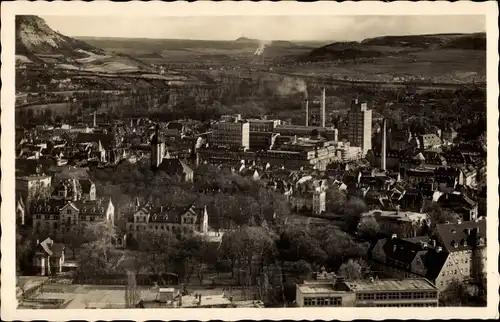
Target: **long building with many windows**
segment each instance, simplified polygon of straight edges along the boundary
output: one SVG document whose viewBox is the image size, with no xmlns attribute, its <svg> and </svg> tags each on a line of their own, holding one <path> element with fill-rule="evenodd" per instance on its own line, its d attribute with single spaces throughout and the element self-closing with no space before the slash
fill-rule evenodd
<svg viewBox="0 0 500 322">
<path fill-rule="evenodd" d="M 306 281 L 302 284 L 296 284 L 296 304 L 300 307 L 393 307 L 437 307 L 439 300 L 439 291 L 431 282 L 426 279 L 419 278 L 405 279 L 391 279 L 381 280 L 377 279 L 354 281 L 345 281 L 340 277 L 335 280 L 328 281 L 322 280 Z"/>
</svg>

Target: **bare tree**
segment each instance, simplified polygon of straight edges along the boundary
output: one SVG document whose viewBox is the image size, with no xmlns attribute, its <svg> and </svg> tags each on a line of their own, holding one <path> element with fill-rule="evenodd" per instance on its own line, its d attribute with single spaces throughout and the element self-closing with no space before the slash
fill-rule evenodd
<svg viewBox="0 0 500 322">
<path fill-rule="evenodd" d="M 133 272 L 129 271 L 127 271 L 127 285 L 125 291 L 125 304 L 126 308 L 134 308 L 140 297 L 140 295 L 137 289 L 136 276 Z"/>
</svg>

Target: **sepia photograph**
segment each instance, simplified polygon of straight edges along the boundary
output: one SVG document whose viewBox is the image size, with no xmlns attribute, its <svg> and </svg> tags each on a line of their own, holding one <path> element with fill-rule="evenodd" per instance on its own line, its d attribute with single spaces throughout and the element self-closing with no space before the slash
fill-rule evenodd
<svg viewBox="0 0 500 322">
<path fill-rule="evenodd" d="M 498 115 L 497 46 L 496 7 L 485 4 L 435 3 L 421 14 L 405 15 L 404 6 L 365 8 L 330 3 L 329 10 L 314 5 L 287 2 L 265 6 L 257 3 L 229 4 L 161 3 L 156 7 L 143 3 L 134 10 L 124 4 L 74 3 L 6 6 L 11 32 L 7 43 L 2 27 L 2 48 L 8 44 L 11 58 L 2 60 L 13 72 L 2 71 L 2 83 L 12 83 L 2 91 L 2 219 L 3 251 L 9 248 L 11 256 L 2 259 L 2 307 L 13 316 L 40 316 L 45 310 L 67 320 L 74 310 L 93 319 L 155 316 L 156 309 L 167 309 L 165 316 L 204 319 L 188 309 L 232 309 L 225 319 L 241 309 L 252 309 L 246 318 L 275 317 L 269 307 L 290 317 L 332 315 L 319 309 L 370 308 L 365 318 L 390 317 L 383 308 L 393 308 L 391 317 L 413 316 L 440 308 L 493 316 L 498 303 L 498 195 Z M 225 316 L 218 310 L 206 310 L 205 318 Z"/>
</svg>

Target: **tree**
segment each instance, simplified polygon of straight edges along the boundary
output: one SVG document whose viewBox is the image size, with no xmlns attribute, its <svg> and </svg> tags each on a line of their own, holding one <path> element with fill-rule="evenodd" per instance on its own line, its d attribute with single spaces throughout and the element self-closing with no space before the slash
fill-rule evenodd
<svg viewBox="0 0 500 322">
<path fill-rule="evenodd" d="M 424 209 L 424 213 L 427 213 L 430 218 L 432 226 L 449 222 L 455 222 L 460 219 L 460 215 L 459 215 L 448 209 L 444 209 L 436 202 L 430 202 Z"/>
<path fill-rule="evenodd" d="M 85 235 L 84 231 L 80 232 L 69 231 L 63 234 L 63 244 L 68 245 L 72 252 L 72 258 L 75 259 L 75 250 L 82 246 L 83 244 L 87 242 L 86 237 L 85 239 Z"/>
<path fill-rule="evenodd" d="M 137 289 L 136 276 L 133 272 L 129 271 L 127 271 L 127 285 L 125 291 L 125 302 L 126 308 L 135 308 L 137 302 L 140 297 L 139 291 Z"/>
<path fill-rule="evenodd" d="M 337 189 L 329 189 L 327 192 L 327 208 L 329 212 L 334 213 L 338 213 L 343 212 L 346 202 L 347 198 L 346 194 L 342 191 Z"/>
<path fill-rule="evenodd" d="M 361 198 L 354 197 L 347 201 L 344 208 L 345 219 L 349 229 L 352 231 L 356 230 L 358 225 L 361 218 L 362 213 L 366 212 L 367 208 L 365 203 Z"/>
<path fill-rule="evenodd" d="M 363 278 L 368 271 L 368 265 L 362 260 L 357 260 L 349 259 L 349 260 L 341 265 L 338 271 L 338 275 L 344 277 L 348 280 L 358 280 Z"/>
<path fill-rule="evenodd" d="M 79 262 L 79 273 L 86 276 L 105 275 L 114 271 L 114 260 L 117 254 L 113 244 L 113 240 L 115 236 L 115 230 L 113 225 L 109 222 L 100 222 L 88 228 L 86 235 L 89 241 L 83 245 Z"/>
<path fill-rule="evenodd" d="M 455 279 L 448 286 L 440 295 L 440 306 L 469 306 L 472 299 L 472 295 L 467 288 L 465 284 Z"/>
<path fill-rule="evenodd" d="M 364 216 L 360 221 L 358 228 L 358 234 L 362 237 L 370 239 L 375 239 L 379 233 L 380 229 L 379 225 L 375 218 L 371 216 Z"/>
</svg>

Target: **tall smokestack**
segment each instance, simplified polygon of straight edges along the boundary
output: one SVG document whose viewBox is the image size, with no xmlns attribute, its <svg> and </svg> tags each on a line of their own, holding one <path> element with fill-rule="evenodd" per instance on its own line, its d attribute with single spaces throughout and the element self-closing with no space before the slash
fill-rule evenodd
<svg viewBox="0 0 500 322">
<path fill-rule="evenodd" d="M 387 130 L 386 127 L 387 127 L 386 123 L 387 123 L 385 118 L 383 119 L 382 132 L 382 141 L 381 160 L 381 170 L 385 171 L 386 169 L 386 149 L 387 133 L 386 135 Z"/>
<path fill-rule="evenodd" d="M 325 88 L 322 88 L 321 99 L 321 126 L 324 127 L 326 126 L 326 117 L 325 113 L 326 107 L 326 97 Z"/>
<path fill-rule="evenodd" d="M 307 98 L 306 98 L 304 102 L 305 106 L 305 115 L 306 113 L 305 120 L 305 126 L 309 126 L 309 102 Z"/>
<path fill-rule="evenodd" d="M 93 116 L 93 127 L 96 128 L 97 127 L 96 124 L 96 111 L 94 111 Z"/>
</svg>

